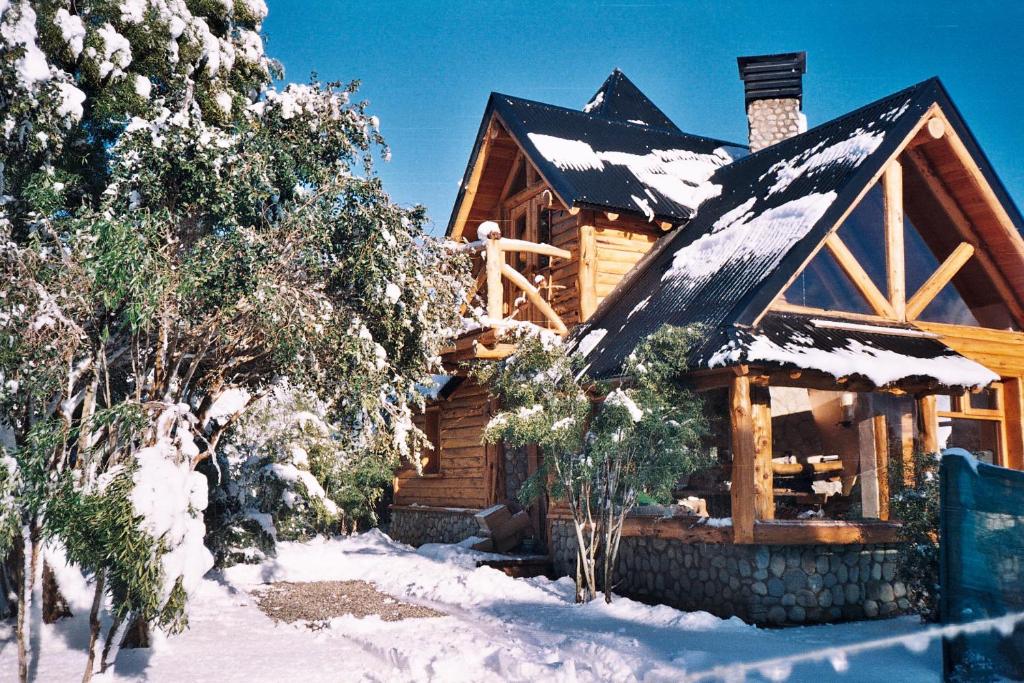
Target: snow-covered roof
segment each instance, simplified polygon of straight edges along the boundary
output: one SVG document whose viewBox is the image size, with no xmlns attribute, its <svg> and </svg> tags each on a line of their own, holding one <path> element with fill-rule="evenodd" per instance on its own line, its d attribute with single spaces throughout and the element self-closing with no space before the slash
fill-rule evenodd
<svg viewBox="0 0 1024 683">
<path fill-rule="evenodd" d="M 682 224 L 691 219 L 702 202 L 721 193 L 722 187 L 708 181 L 717 170 L 748 154 L 744 146 L 682 132 L 619 71 L 615 71 L 582 111 L 495 93 L 491 95 L 449 226 L 451 232 L 473 168 L 476 164 L 488 123 L 495 115 L 501 120 L 548 184 L 566 205 L 635 214 L 647 219 Z"/>
<path fill-rule="evenodd" d="M 677 133 L 683 133 L 670 118 L 666 115 L 619 69 L 615 69 L 583 108 L 584 112 L 607 119 L 665 129 Z"/>
<path fill-rule="evenodd" d="M 729 327 L 719 338 L 725 341 L 705 346 L 705 356 L 697 361 L 703 366 L 714 368 L 744 363 L 763 367 L 816 371 L 836 378 L 847 377 L 866 381 L 877 387 L 893 386 L 905 382 L 933 381 L 948 387 L 981 387 L 999 379 L 998 375 L 976 362 L 960 355 L 937 340 L 934 336 L 905 325 L 852 324 L 847 321 L 798 315 L 773 314 L 766 315 L 756 328 Z"/>
<path fill-rule="evenodd" d="M 608 330 L 586 355 L 590 373 L 597 377 L 614 377 L 637 344 L 665 323 L 677 325 L 703 324 L 709 332 L 705 347 L 697 350 L 694 357 L 705 362 L 721 346 L 721 334 L 734 325 L 751 326 L 821 242 L 933 102 L 946 97 L 940 83 L 933 78 L 718 169 L 707 181 L 723 188 L 720 194 L 701 203 L 694 219 L 685 227 L 667 235 L 601 305 L 588 322 L 574 330 L 571 341 L 588 339 L 591 329 Z"/>
</svg>

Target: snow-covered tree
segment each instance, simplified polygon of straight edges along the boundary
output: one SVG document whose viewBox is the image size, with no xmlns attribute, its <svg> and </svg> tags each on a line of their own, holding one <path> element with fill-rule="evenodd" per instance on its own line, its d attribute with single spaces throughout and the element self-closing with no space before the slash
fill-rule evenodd
<svg viewBox="0 0 1024 683">
<path fill-rule="evenodd" d="M 326 420 L 324 406 L 316 398 L 285 386 L 278 386 L 240 418 L 217 451 L 217 480 L 211 480 L 211 497 L 207 515 L 208 543 L 220 565 L 257 561 L 274 554 L 278 540 L 303 540 L 318 534 L 348 533 L 376 523 L 376 507 L 401 462 L 389 448 L 374 454 L 372 441 L 355 439 Z"/>
<path fill-rule="evenodd" d="M 180 629 L 187 594 L 213 560 L 202 544 L 206 483 L 195 468 L 210 458 L 235 419 L 282 378 L 321 401 L 342 433 L 394 458 L 414 452 L 421 438 L 409 419 L 417 406 L 416 384 L 440 366 L 438 356 L 464 288 L 464 268 L 423 232 L 424 213 L 393 204 L 372 172 L 372 157 L 386 152 L 375 120 L 354 97 L 356 84 L 271 85 L 280 70 L 264 53 L 259 30 L 267 9 L 261 0 L 0 0 L 0 422 L 3 450 L 0 472 L 0 550 L 22 544 L 25 566 L 8 569 L 23 580 L 17 614 L 23 680 L 27 673 L 26 621 L 39 597 L 43 540 L 60 543 L 96 584 L 94 616 L 108 598 L 121 629 L 137 621 Z M 213 411 L 224 393 L 242 390 L 248 398 L 228 415 Z M 84 534 L 86 524 L 102 525 L 102 534 Z"/>
<path fill-rule="evenodd" d="M 696 337 L 696 330 L 665 326 L 645 340 L 628 359 L 625 374 L 633 379 L 628 385 L 611 388 L 598 385 L 581 369 L 584 362 L 578 354 L 571 354 L 551 335 L 531 334 L 521 339 L 516 353 L 502 361 L 474 369 L 477 380 L 490 386 L 503 407 L 485 428 L 485 440 L 517 447 L 537 443 L 542 455 L 541 465 L 520 494 L 526 504 L 545 492 L 566 504 L 572 514 L 577 546 L 577 601 L 587 601 L 596 597 L 600 580 L 606 599 L 610 603 L 623 522 L 641 494 L 664 500 L 681 476 L 707 467 L 713 459 L 705 443 L 709 428 L 702 399 L 682 386 L 680 378 L 686 368 L 686 357 Z"/>
</svg>

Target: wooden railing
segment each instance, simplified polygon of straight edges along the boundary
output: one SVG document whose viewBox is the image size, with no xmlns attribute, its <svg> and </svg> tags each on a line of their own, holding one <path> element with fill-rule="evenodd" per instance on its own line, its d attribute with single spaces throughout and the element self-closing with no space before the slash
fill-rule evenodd
<svg viewBox="0 0 1024 683">
<path fill-rule="evenodd" d="M 496 223 L 489 221 L 480 225 L 477 241 L 461 245 L 460 250 L 475 254 L 483 254 L 484 265 L 467 297 L 467 305 L 482 288 L 486 287 L 486 314 L 492 326 L 500 326 L 505 319 L 504 306 L 505 297 L 503 278 L 522 291 L 530 302 L 548 321 L 557 333 L 565 335 L 569 330 L 538 288 L 523 275 L 506 262 L 506 253 L 531 253 L 556 258 L 570 259 L 571 252 L 546 244 L 501 237 L 500 228 Z"/>
</svg>

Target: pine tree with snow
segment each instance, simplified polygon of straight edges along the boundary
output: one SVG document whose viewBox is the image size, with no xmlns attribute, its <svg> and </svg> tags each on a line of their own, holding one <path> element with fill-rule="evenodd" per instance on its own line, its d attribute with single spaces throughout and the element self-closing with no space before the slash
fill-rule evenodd
<svg viewBox="0 0 1024 683">
<path fill-rule="evenodd" d="M 549 334 L 528 334 L 519 341 L 517 352 L 503 361 L 474 368 L 475 379 L 490 386 L 503 407 L 485 427 L 485 439 L 492 443 L 502 442 L 514 448 L 537 443 L 542 455 L 541 465 L 524 487 L 520 497 L 527 504 L 546 492 L 567 505 L 572 515 L 577 547 L 577 601 L 589 601 L 597 596 L 600 584 L 607 602 L 611 602 L 621 534 L 625 518 L 636 505 L 640 493 L 659 500 L 669 500 L 672 488 L 682 475 L 702 470 L 713 462 L 705 443 L 710 428 L 701 398 L 681 385 L 680 378 L 687 366 L 687 355 L 698 335 L 695 329 L 665 326 L 647 338 L 627 360 L 625 374 L 631 378 L 629 385 L 612 388 L 599 385 L 586 374 L 580 354 L 571 354 Z M 593 396 L 604 396 L 596 403 Z"/>
<path fill-rule="evenodd" d="M 24 566 L 7 568 L 19 580 L 18 629 L 23 681 L 29 659 L 26 620 L 38 617 L 43 543 L 60 544 L 96 585 L 91 653 L 99 640 L 97 616 L 107 599 L 121 631 L 134 622 L 181 628 L 187 596 L 213 560 L 202 544 L 206 482 L 195 469 L 209 460 L 238 416 L 282 379 L 318 398 L 346 437 L 371 446 L 366 452 L 394 458 L 410 455 L 422 441 L 410 418 L 420 402 L 414 386 L 435 370 L 465 284 L 464 267 L 424 233 L 424 213 L 392 204 L 371 167 L 376 153 L 387 154 L 375 120 L 354 97 L 357 84 L 271 85 L 281 69 L 264 54 L 259 29 L 267 11 L 263 0 L 0 0 L 0 327 L 0 425 L 2 429 L 0 550 L 23 546 Z M 228 392 L 243 392 L 246 399 L 227 413 L 213 409 Z M 121 637 L 114 628 L 105 638 L 116 649 Z"/>
</svg>

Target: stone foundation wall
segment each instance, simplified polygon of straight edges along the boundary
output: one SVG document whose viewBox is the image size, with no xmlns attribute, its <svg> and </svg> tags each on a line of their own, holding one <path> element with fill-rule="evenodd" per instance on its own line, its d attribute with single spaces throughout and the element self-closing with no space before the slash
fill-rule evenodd
<svg viewBox="0 0 1024 683">
<path fill-rule="evenodd" d="M 478 510 L 470 509 L 419 508 L 411 507 L 392 507 L 391 518 L 388 534 L 394 539 L 417 547 L 426 543 L 456 543 L 476 533 L 478 528 L 473 516 Z"/>
<path fill-rule="evenodd" d="M 892 616 L 910 610 L 906 586 L 897 579 L 897 554 L 896 545 L 762 545 L 692 544 L 668 539 L 629 537 L 621 540 L 616 592 L 639 600 L 662 603 L 684 610 L 703 610 L 722 617 L 737 616 L 750 623 L 766 625 L 793 625 Z M 570 521 L 553 520 L 551 530 L 552 557 L 557 576 L 575 574 L 575 540 Z"/>
</svg>

